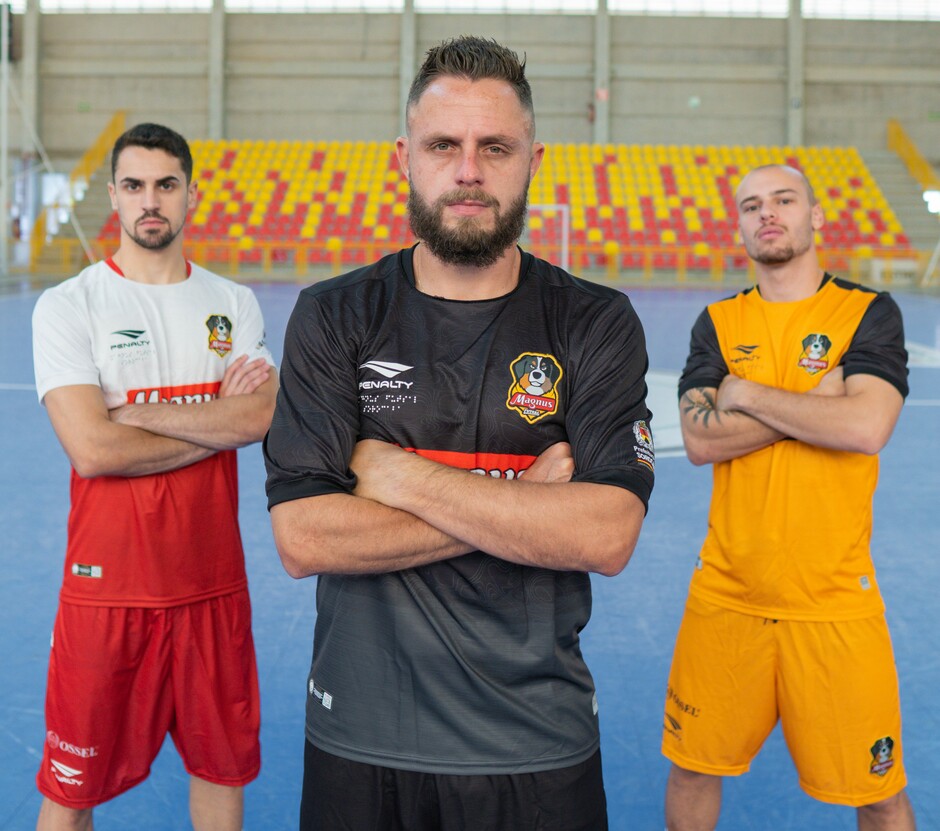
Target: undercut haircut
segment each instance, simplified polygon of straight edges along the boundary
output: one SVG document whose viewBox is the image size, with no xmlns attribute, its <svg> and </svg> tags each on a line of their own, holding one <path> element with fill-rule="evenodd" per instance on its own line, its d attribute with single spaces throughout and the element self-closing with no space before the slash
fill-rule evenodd
<svg viewBox="0 0 940 831">
<path fill-rule="evenodd" d="M 474 81 L 488 79 L 505 81 L 513 88 L 534 129 L 534 112 L 531 89 L 525 74 L 525 56 L 521 60 L 516 53 L 494 40 L 468 35 L 447 40 L 429 50 L 411 85 L 406 108 L 406 116 L 410 113 L 428 87 L 439 77 L 458 77 Z"/>
<path fill-rule="evenodd" d="M 115 178 L 118 159 L 122 151 L 129 147 L 139 147 L 151 150 L 162 150 L 171 156 L 179 160 L 184 173 L 187 185 L 192 181 L 193 161 L 190 148 L 185 138 L 170 128 L 155 123 L 141 123 L 127 130 L 116 140 L 111 153 L 111 165 L 112 183 Z"/>
</svg>

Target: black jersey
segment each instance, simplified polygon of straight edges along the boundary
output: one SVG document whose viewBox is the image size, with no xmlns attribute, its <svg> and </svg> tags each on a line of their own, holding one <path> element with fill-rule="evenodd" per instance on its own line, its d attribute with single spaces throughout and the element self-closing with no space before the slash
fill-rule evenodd
<svg viewBox="0 0 940 831">
<path fill-rule="evenodd" d="M 392 442 L 433 459 L 485 475 L 516 478 L 548 445 L 570 441 L 575 462 L 574 479 L 626 488 L 647 503 L 653 484 L 653 448 L 645 399 L 647 358 L 642 327 L 626 295 L 585 281 L 523 253 L 518 287 L 504 298 L 467 302 L 438 299 L 415 290 L 409 249 L 348 274 L 302 291 L 287 330 L 277 409 L 265 445 L 269 505 L 319 494 L 352 492 L 355 481 L 348 464 L 355 442 L 363 437 Z M 372 764 L 445 773 L 501 773 L 535 771 L 577 764 L 598 748 L 597 708 L 593 681 L 580 653 L 579 635 L 591 615 L 589 575 L 521 566 L 475 552 L 418 568 L 367 576 L 320 575 L 317 592 L 318 615 L 308 692 L 308 738 L 326 752 Z M 548 537 L 564 516 L 546 516 L 536 503 L 519 524 L 519 534 Z"/>
</svg>

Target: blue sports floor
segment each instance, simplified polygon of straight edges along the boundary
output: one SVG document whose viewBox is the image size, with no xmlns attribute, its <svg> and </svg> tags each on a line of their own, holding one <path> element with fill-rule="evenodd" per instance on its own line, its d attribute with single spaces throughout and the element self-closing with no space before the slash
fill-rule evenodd
<svg viewBox="0 0 940 831">
<path fill-rule="evenodd" d="M 612 830 L 662 831 L 662 801 L 668 765 L 659 753 L 665 679 L 692 566 L 705 530 L 711 471 L 694 468 L 676 448 L 675 378 L 684 360 L 691 324 L 705 304 L 730 291 L 643 289 L 629 290 L 646 329 L 653 373 L 650 378 L 654 433 L 659 451 L 656 488 L 639 545 L 630 566 L 617 578 L 595 578 L 595 612 L 582 640 L 597 683 L 603 734 L 602 748 Z M 0 675 L 0 829 L 32 829 L 40 802 L 33 780 L 44 742 L 43 701 L 48 648 L 61 572 L 68 501 L 68 465 L 33 390 L 29 321 L 36 293 L 0 295 L 0 531 L 7 539 L 0 552 L 0 624 L 5 654 Z M 911 394 L 891 442 L 883 453 L 881 483 L 876 499 L 874 550 L 895 644 L 901 680 L 909 787 L 921 830 L 940 829 L 940 602 L 940 297 L 895 294 L 904 313 L 911 360 Z M 295 829 L 302 762 L 305 685 L 314 621 L 314 579 L 295 582 L 283 572 L 273 546 L 265 504 L 260 448 L 256 445 L 241 452 L 241 515 L 252 596 L 262 695 L 262 774 L 246 791 L 246 831 Z M 818 804 L 802 793 L 778 729 L 745 777 L 726 781 L 722 831 L 830 831 L 855 828 L 854 810 Z M 146 782 L 96 811 L 97 831 L 174 831 L 188 828 L 187 777 L 169 741 Z M 256 285 L 273 350 L 279 359 L 284 327 L 299 287 L 288 285 Z M 826 501 L 826 482 L 819 482 L 819 499 Z M 211 528 L 202 543 L 211 552 Z"/>
</svg>

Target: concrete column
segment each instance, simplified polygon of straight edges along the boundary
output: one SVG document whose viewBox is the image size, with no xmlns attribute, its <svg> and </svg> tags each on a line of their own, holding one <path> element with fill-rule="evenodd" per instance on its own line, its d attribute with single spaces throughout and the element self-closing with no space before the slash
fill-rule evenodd
<svg viewBox="0 0 940 831">
<path fill-rule="evenodd" d="M 226 14 L 224 0 L 213 0 L 210 16 L 208 48 L 208 99 L 207 103 L 208 117 L 208 139 L 219 140 L 225 138 L 225 74 L 226 52 Z"/>
<path fill-rule="evenodd" d="M 34 152 L 34 144 L 33 137 L 39 135 L 39 71 L 41 18 L 40 11 L 40 0 L 27 0 L 23 17 L 23 28 L 21 42 L 21 83 L 22 123 L 20 133 L 20 153 L 26 155 Z"/>
<path fill-rule="evenodd" d="M 804 65 L 805 57 L 804 23 L 802 13 L 801 0 L 790 0 L 787 27 L 787 130 L 786 141 L 789 146 L 799 146 L 804 143 L 805 81 Z"/>
<path fill-rule="evenodd" d="M 598 0 L 597 9 L 595 16 L 595 46 L 594 85 L 592 105 L 594 114 L 593 131 L 593 143 L 606 144 L 610 139 L 610 89 L 611 81 L 610 58 L 610 23 L 607 0 Z"/>
<path fill-rule="evenodd" d="M 399 105 L 400 121 L 399 134 L 404 136 L 407 130 L 405 112 L 409 91 L 414 74 L 417 68 L 416 51 L 416 17 L 414 5 L 414 0 L 404 0 L 402 12 L 400 16 L 401 26 L 400 39 L 399 76 Z"/>
</svg>

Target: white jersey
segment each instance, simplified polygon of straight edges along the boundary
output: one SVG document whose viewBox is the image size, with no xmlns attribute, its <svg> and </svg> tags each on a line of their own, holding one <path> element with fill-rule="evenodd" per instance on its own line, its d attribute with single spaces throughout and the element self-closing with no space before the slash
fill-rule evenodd
<svg viewBox="0 0 940 831">
<path fill-rule="evenodd" d="M 263 319 L 256 299 L 249 289 L 192 264 L 187 281 L 166 285 L 148 285 L 124 278 L 109 261 L 93 264 L 78 275 L 41 294 L 33 315 L 34 360 L 37 390 L 40 401 L 50 389 L 66 385 L 91 384 L 101 387 L 109 410 L 124 404 L 158 400 L 156 391 L 174 389 L 174 395 L 200 396 L 199 388 L 220 381 L 231 359 L 247 353 L 250 360 L 261 356 L 273 365 L 273 359 L 265 345 Z M 177 392 L 192 387 L 193 393 Z"/>
<path fill-rule="evenodd" d="M 168 285 L 149 285 L 126 279 L 111 260 L 95 264 L 41 295 L 33 313 L 33 342 L 37 392 L 41 401 L 54 387 L 90 384 L 101 388 L 108 409 L 131 403 L 173 402 L 192 406 L 215 397 L 229 362 L 242 355 L 274 362 L 265 344 L 263 322 L 258 303 L 251 290 L 188 263 L 188 280 Z M 237 475 L 235 451 L 225 451 L 178 470 L 148 476 L 82 478 L 72 473 L 72 501 L 62 598 L 71 602 L 99 605 L 168 606 L 230 593 L 247 585 L 237 520 Z"/>
</svg>

